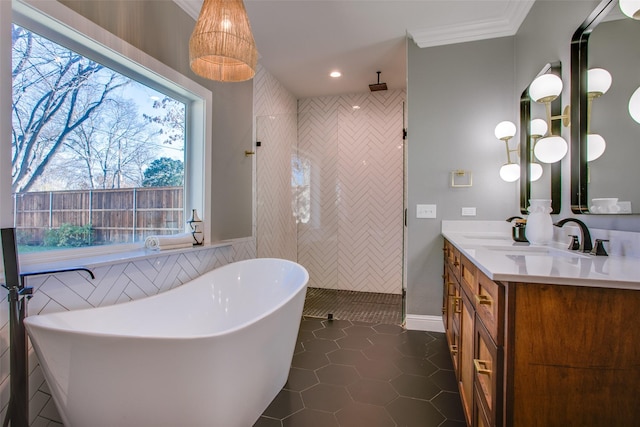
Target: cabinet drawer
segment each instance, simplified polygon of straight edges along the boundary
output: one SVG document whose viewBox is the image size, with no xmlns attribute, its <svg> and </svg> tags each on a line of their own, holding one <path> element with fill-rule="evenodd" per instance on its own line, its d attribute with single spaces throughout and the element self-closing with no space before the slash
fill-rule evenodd
<svg viewBox="0 0 640 427">
<path fill-rule="evenodd" d="M 495 345 L 481 321 L 476 317 L 475 328 L 475 345 L 474 358 L 475 382 L 479 399 L 479 404 L 483 407 L 490 424 L 491 425 L 501 425 L 502 411 L 503 370 L 503 348 Z"/>
<path fill-rule="evenodd" d="M 477 270 L 474 264 L 465 257 L 461 257 L 461 273 L 460 282 L 467 292 L 468 295 L 470 296 L 474 295 L 477 291 Z M 475 301 L 471 302 L 475 305 Z"/>
<path fill-rule="evenodd" d="M 474 297 L 475 301 L 476 311 L 493 340 L 499 346 L 503 345 L 504 337 L 503 329 L 504 325 L 504 290 L 503 286 L 493 281 L 481 272 L 477 271 L 477 288 Z"/>
</svg>

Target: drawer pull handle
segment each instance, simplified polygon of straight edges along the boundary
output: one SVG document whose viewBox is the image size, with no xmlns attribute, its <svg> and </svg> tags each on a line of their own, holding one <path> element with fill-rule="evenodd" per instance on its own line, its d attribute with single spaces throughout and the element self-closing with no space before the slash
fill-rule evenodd
<svg viewBox="0 0 640 427">
<path fill-rule="evenodd" d="M 475 298 L 475 299 L 478 304 L 485 305 L 492 305 L 493 302 L 490 296 L 488 295 L 477 295 L 476 293 Z"/>
<path fill-rule="evenodd" d="M 454 261 L 453 265 L 456 267 L 460 266 L 460 262 L 456 260 L 457 261 Z"/>
<path fill-rule="evenodd" d="M 462 299 L 461 297 L 453 297 L 452 300 L 452 304 L 454 308 L 454 313 L 461 313 L 461 308 L 460 304 L 459 304 Z"/>
<path fill-rule="evenodd" d="M 490 375 L 492 370 L 488 367 L 490 363 L 489 361 L 485 361 L 477 359 L 473 359 L 474 366 L 477 373 L 483 375 Z"/>
<path fill-rule="evenodd" d="M 454 344 L 450 346 L 450 351 L 453 356 L 457 355 L 458 351 L 458 346 Z"/>
</svg>

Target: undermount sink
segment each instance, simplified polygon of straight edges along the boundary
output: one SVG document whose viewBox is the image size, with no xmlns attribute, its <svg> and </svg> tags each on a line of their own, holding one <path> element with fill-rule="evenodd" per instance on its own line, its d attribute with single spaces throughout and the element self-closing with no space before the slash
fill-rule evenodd
<svg viewBox="0 0 640 427">
<path fill-rule="evenodd" d="M 539 256 L 553 256 L 573 258 L 585 258 L 589 257 L 588 255 L 580 252 L 571 251 L 559 249 L 553 247 L 539 246 L 519 246 L 511 245 L 507 246 L 487 245 L 481 248 L 492 251 L 501 252 L 510 255 Z"/>
<path fill-rule="evenodd" d="M 488 240 L 495 240 L 506 241 L 511 240 L 511 236 L 507 236 L 492 234 L 471 234 L 462 236 L 466 239 Z"/>
</svg>

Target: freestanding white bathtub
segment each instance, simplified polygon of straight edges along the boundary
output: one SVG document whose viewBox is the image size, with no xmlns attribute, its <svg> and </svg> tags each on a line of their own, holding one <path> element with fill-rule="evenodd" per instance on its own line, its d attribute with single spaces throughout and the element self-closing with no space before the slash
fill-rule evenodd
<svg viewBox="0 0 640 427">
<path fill-rule="evenodd" d="M 25 319 L 25 324 L 65 427 L 159 427 L 196 426 L 251 427 L 284 385 L 287 380 L 303 308 L 308 272 L 295 262 L 277 259 L 252 259 L 223 266 L 177 288 L 148 298 L 106 307 L 32 316 Z"/>
</svg>

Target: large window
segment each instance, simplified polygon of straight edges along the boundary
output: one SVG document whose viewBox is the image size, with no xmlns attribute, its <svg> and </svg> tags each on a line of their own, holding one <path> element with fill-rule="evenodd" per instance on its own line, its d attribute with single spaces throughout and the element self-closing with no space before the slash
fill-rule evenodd
<svg viewBox="0 0 640 427">
<path fill-rule="evenodd" d="M 20 252 L 39 252 L 67 248 L 141 242 L 149 235 L 179 233 L 185 230 L 185 212 L 197 207 L 201 213 L 206 209 L 203 190 L 205 170 L 205 115 L 208 91 L 194 84 L 188 89 L 150 68 L 148 63 L 142 66 L 78 33 L 38 14 L 19 3 L 11 29 L 12 81 L 12 98 L 11 171 L 0 171 L 2 178 L 11 180 L 12 208 Z M 1 155 L 8 155 L 4 144 Z"/>
</svg>

